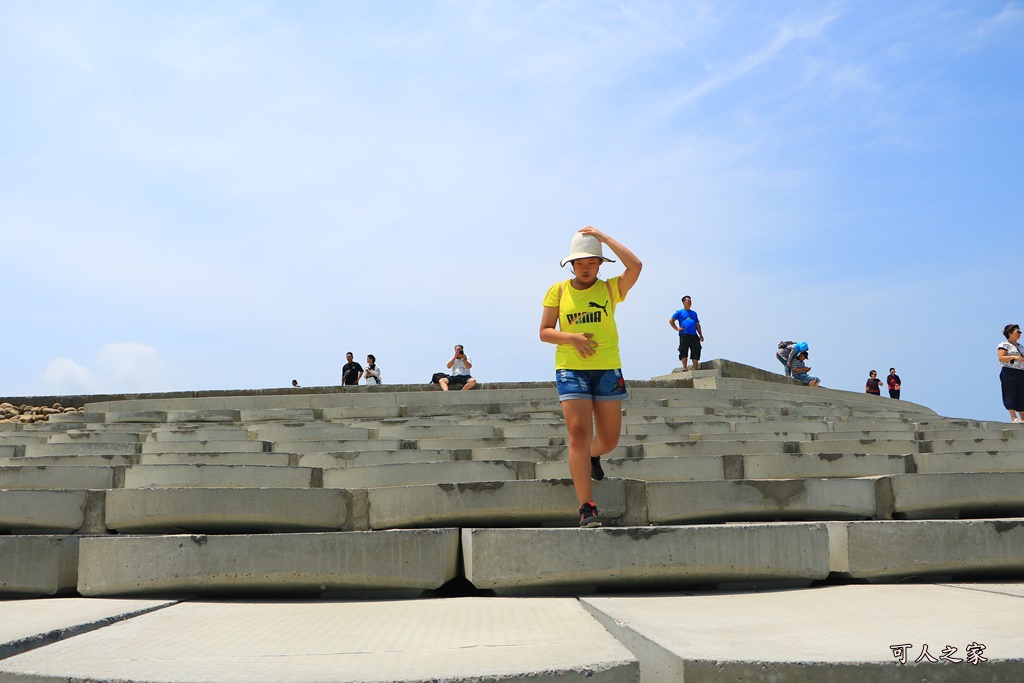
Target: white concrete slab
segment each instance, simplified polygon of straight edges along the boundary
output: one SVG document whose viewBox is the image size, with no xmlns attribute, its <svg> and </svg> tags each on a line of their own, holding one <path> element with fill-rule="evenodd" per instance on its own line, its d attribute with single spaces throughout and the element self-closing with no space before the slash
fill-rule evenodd
<svg viewBox="0 0 1024 683">
<path fill-rule="evenodd" d="M 395 682 L 434 681 L 438 683 L 511 683 L 524 680 L 569 683 L 617 683 L 638 681 L 638 661 L 573 599 L 531 599 L 463 598 L 425 601 L 183 603 L 130 619 L 84 635 L 0 661 L 0 677 L 5 681 L 55 683 L 71 680 L 178 683 L 222 683 Z"/>
<path fill-rule="evenodd" d="M 925 585 L 854 585 L 754 593 L 673 595 L 581 598 L 581 604 L 640 659 L 643 682 L 725 683 L 735 681 L 771 681 L 805 683 L 920 683 L 924 681 L 976 681 L 1009 683 L 1019 681 L 1024 665 L 1024 603 L 1023 598 L 960 587 Z M 967 661 L 968 649 L 973 643 L 984 647 L 979 654 L 988 661 Z M 914 664 L 925 646 L 936 661 Z M 947 646 L 957 649 L 947 655 L 964 661 L 940 660 Z M 905 652 L 905 665 L 895 654 Z"/>
<path fill-rule="evenodd" d="M 0 603 L 0 660 L 37 648 L 110 625 L 119 621 L 175 604 L 175 601 L 151 600 L 88 599 L 75 597 L 28 600 L 11 600 Z"/>
<path fill-rule="evenodd" d="M 72 533 L 82 527 L 85 521 L 85 515 L 88 493 L 83 490 L 34 490 L 16 489 L 14 490 L 0 490 L 0 530 L 37 533 Z"/>
</svg>

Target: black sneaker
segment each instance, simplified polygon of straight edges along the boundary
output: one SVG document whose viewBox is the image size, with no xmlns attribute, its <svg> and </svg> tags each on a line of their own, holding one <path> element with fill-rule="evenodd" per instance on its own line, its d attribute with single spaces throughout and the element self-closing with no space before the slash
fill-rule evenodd
<svg viewBox="0 0 1024 683">
<path fill-rule="evenodd" d="M 579 508 L 580 516 L 580 521 L 579 525 L 581 528 L 590 527 L 600 527 L 602 525 L 597 515 L 598 515 L 596 506 L 590 503 L 585 503 Z"/>
<path fill-rule="evenodd" d="M 599 456 L 597 457 L 591 457 L 591 478 L 596 481 L 604 480 L 605 474 Z"/>
</svg>

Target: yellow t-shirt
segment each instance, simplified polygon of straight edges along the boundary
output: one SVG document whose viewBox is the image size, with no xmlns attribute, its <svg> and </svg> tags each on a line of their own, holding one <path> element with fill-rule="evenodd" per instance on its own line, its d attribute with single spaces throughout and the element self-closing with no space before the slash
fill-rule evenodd
<svg viewBox="0 0 1024 683">
<path fill-rule="evenodd" d="M 560 344 L 556 346 L 555 369 L 590 370 L 620 369 L 621 365 L 618 344 L 618 335 L 614 315 L 615 306 L 624 299 L 619 292 L 619 275 L 607 281 L 598 280 L 586 290 L 578 290 L 572 287 L 569 280 L 554 284 L 547 292 L 543 301 L 543 307 L 559 307 L 558 327 L 563 332 L 593 334 L 592 340 L 598 343 L 595 354 L 586 358 L 581 357 L 572 344 Z M 559 287 L 561 287 L 561 300 L 559 300 Z"/>
</svg>

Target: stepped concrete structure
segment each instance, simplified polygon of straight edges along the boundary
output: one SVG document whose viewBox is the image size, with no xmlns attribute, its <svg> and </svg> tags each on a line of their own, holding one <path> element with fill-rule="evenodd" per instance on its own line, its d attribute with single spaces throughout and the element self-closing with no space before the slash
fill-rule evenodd
<svg viewBox="0 0 1024 683">
<path fill-rule="evenodd" d="M 1016 425 L 941 417 L 921 404 L 808 386 L 762 370 L 718 359 L 696 370 L 630 383 L 619 446 L 604 458 L 607 478 L 593 486 L 604 527 L 579 529 L 564 428 L 553 383 L 482 383 L 473 391 L 443 393 L 431 384 L 117 396 L 13 398 L 9 402 L 82 407 L 36 423 L 0 423 L 0 682 L 75 681 L 756 681 L 1024 681 L 1024 430 Z"/>
</svg>

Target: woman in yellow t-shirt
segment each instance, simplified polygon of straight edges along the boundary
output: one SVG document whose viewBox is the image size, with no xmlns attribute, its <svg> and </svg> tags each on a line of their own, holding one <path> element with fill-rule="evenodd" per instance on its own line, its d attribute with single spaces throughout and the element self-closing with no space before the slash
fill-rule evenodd
<svg viewBox="0 0 1024 683">
<path fill-rule="evenodd" d="M 614 317 L 615 308 L 637 281 L 643 264 L 629 249 L 591 226 L 578 230 L 571 243 L 570 254 L 560 262 L 562 267 L 571 262 L 574 277 L 551 286 L 544 297 L 539 339 L 556 345 L 556 383 L 569 437 L 569 466 L 579 504 L 580 527 L 602 526 L 593 499 L 591 478 L 598 480 L 605 478 L 599 457 L 616 448 L 621 431 L 621 400 L 627 397 L 618 346 L 618 335 Z M 603 255 L 602 244 L 607 245 L 625 267 L 625 272 L 606 281 L 598 279 L 599 266 L 604 262 L 615 262 Z"/>
</svg>

